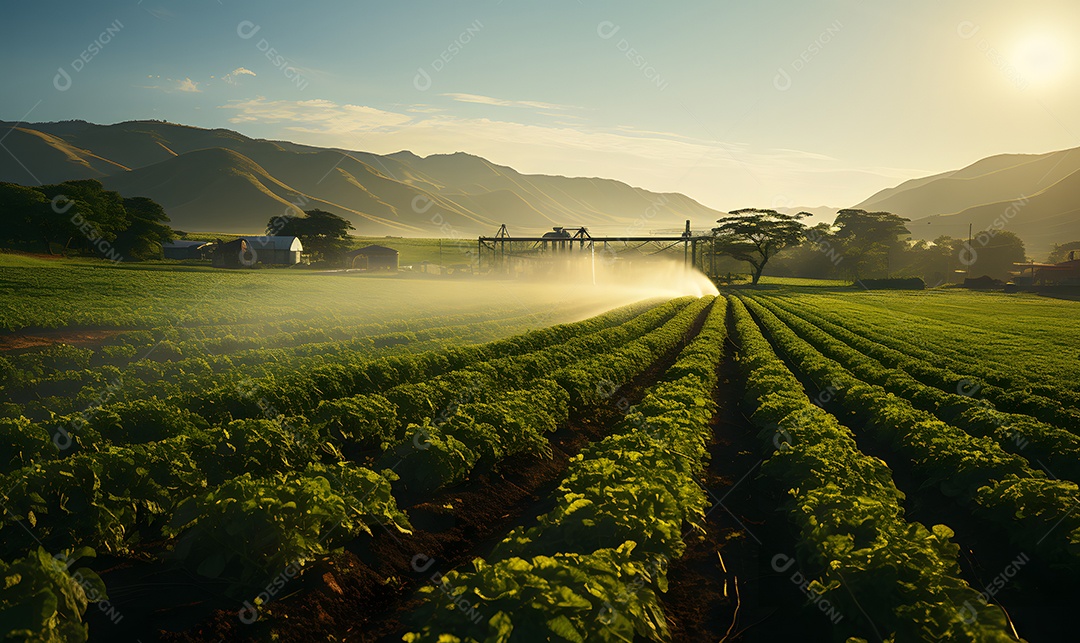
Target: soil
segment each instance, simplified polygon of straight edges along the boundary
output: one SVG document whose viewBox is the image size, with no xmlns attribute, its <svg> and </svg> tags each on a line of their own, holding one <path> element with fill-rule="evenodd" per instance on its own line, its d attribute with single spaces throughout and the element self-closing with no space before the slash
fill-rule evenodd
<svg viewBox="0 0 1080 643">
<path fill-rule="evenodd" d="M 772 568 L 772 558 L 778 554 L 792 555 L 793 534 L 786 519 L 786 513 L 778 510 L 782 497 L 758 475 L 763 459 L 757 430 L 746 416 L 741 403 L 746 393 L 734 358 L 738 347 L 728 340 L 726 357 L 718 369 L 719 383 L 713 394 L 718 410 L 712 421 L 713 438 L 709 446 L 710 460 L 703 485 L 712 504 L 706 516 L 706 534 L 688 540 L 686 554 L 668 568 L 669 592 L 661 597 L 674 641 L 770 641 L 797 640 L 810 642 L 831 640 L 828 622 L 821 616 L 804 609 L 805 598 L 788 573 L 780 574 Z M 734 331 L 729 317 L 729 334 Z"/>
<path fill-rule="evenodd" d="M 57 344 L 86 345 L 98 345 L 124 330 L 83 330 L 59 329 L 55 330 L 19 331 L 14 333 L 0 334 L 0 352 L 11 351 L 51 346 Z"/>
<path fill-rule="evenodd" d="M 506 461 L 498 472 L 480 476 L 460 487 L 431 495 L 426 502 L 403 506 L 415 528 L 411 535 L 376 529 L 373 537 L 359 539 L 345 551 L 307 567 L 281 590 L 281 596 L 269 603 L 256 623 L 244 625 L 237 616 L 243 604 L 227 599 L 193 578 L 184 579 L 151 563 L 134 572 L 131 563 L 102 571 L 103 580 L 115 598 L 112 605 L 127 617 L 117 626 L 107 621 L 106 615 L 87 611 L 92 640 L 189 641 L 256 640 L 307 641 L 311 640 L 400 641 L 402 618 L 417 606 L 416 590 L 430 581 L 434 572 L 444 573 L 485 553 L 516 525 L 528 523 L 554 506 L 551 496 L 563 479 L 569 460 L 589 443 L 607 435 L 623 415 L 619 408 L 609 403 L 573 412 L 567 425 L 551 436 L 552 459 L 521 457 Z M 618 392 L 634 405 L 674 361 L 681 348 L 699 332 L 707 314 L 705 310 L 681 344 Z M 136 591 L 149 586 L 165 591 Z"/>
</svg>

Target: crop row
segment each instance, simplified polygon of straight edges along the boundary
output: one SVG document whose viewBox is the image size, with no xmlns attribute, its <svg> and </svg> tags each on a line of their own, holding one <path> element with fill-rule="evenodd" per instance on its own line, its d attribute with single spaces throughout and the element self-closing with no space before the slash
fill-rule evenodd
<svg viewBox="0 0 1080 643">
<path fill-rule="evenodd" d="M 474 560 L 471 571 L 453 571 L 442 577 L 440 586 L 421 590 L 430 598 L 414 616 L 416 630 L 405 637 L 411 641 L 459 640 L 488 641 L 525 640 L 632 640 L 635 635 L 656 641 L 670 638 L 657 593 L 666 591 L 666 565 L 684 552 L 684 528 L 701 529 L 707 500 L 697 481 L 707 458 L 706 442 L 715 405 L 711 397 L 725 337 L 725 310 L 722 299 L 715 302 L 699 334 L 680 353 L 659 384 L 650 389 L 641 403 L 631 409 L 611 435 L 575 456 L 556 495 L 556 508 L 539 517 L 534 527 L 514 529 L 486 559 Z M 585 374 L 578 368 L 571 379 L 584 392 Z M 593 376 L 608 377 L 596 369 L 604 362 L 596 360 Z"/>
<path fill-rule="evenodd" d="M 1017 350 L 1015 332 L 1005 335 L 985 330 L 984 325 L 992 323 L 991 316 L 983 315 L 978 319 L 979 327 L 955 326 L 951 330 L 963 329 L 963 333 L 942 332 L 941 321 L 917 316 L 908 316 L 891 309 L 856 304 L 846 300 L 817 298 L 812 305 L 805 298 L 793 297 L 799 312 L 812 310 L 817 317 L 840 325 L 852 332 L 937 367 L 967 374 L 1013 394 L 1015 399 L 1001 398 L 1005 404 L 1014 404 L 1017 412 L 1038 413 L 1047 400 L 1069 409 L 1080 409 L 1080 396 L 1069 370 L 1063 370 L 1048 362 L 1048 356 L 1060 361 L 1063 356 L 1045 351 L 1045 345 L 1037 344 L 1037 350 L 1032 350 L 1032 338 L 1024 336 L 1027 354 Z M 1013 340 L 1003 346 L 1004 337 Z"/>
<path fill-rule="evenodd" d="M 131 402 L 113 402 L 109 393 L 102 393 L 104 404 L 93 404 L 73 414 L 56 417 L 45 424 L 53 435 L 59 435 L 60 447 L 70 437 L 80 448 L 102 442 L 97 427 L 110 424 L 131 425 L 125 432 L 129 437 L 138 435 L 135 427 L 148 426 L 151 435 L 162 430 L 157 424 L 163 411 L 171 409 L 180 418 L 189 410 L 210 424 L 223 424 L 235 419 L 304 415 L 311 412 L 322 401 L 379 391 L 407 383 L 424 381 L 489 360 L 507 359 L 555 346 L 563 346 L 577 338 L 607 331 L 625 337 L 660 324 L 685 304 L 685 299 L 654 307 L 642 313 L 639 306 L 630 306 L 584 321 L 547 328 L 481 345 L 456 346 L 413 354 L 376 358 L 351 355 L 344 362 L 252 379 L 239 377 L 234 381 L 209 388 L 194 386 L 186 388 L 184 393 L 165 400 L 150 399 Z M 153 409 L 153 420 L 144 417 L 147 406 Z M 132 437 L 133 441 L 144 442 L 157 438 Z M 177 427 L 176 422 L 166 422 L 162 427 Z"/>
<path fill-rule="evenodd" d="M 975 436 L 991 438 L 1006 450 L 1041 464 L 1057 476 L 1076 482 L 1080 480 L 1080 436 L 1058 427 L 1041 422 L 1027 415 L 1000 412 L 987 402 L 921 382 L 912 376 L 912 372 L 925 374 L 934 369 L 877 348 L 872 342 L 850 334 L 845 329 L 822 322 L 815 323 L 786 311 L 769 299 L 761 299 L 760 303 L 774 313 L 791 329 L 825 355 L 837 361 L 863 381 L 880 386 L 889 392 L 908 400 L 915 407 L 932 413 L 938 418 Z M 937 372 L 936 376 L 964 386 L 962 377 Z M 890 369 L 877 360 L 878 355 L 902 366 Z"/>
<path fill-rule="evenodd" d="M 975 514 L 1001 526 L 1015 543 L 1035 555 L 1041 555 L 1044 562 L 1071 570 L 1080 569 L 1080 517 L 1074 511 L 1078 502 L 1078 486 L 1072 482 L 1048 479 L 1043 472 L 1033 470 L 1022 457 L 1008 453 L 991 439 L 975 437 L 916 408 L 908 401 L 889 393 L 879 386 L 866 384 L 837 362 L 826 357 L 794 332 L 769 310 L 751 299 L 747 304 L 767 330 L 776 348 L 803 373 L 823 388 L 830 386 L 844 409 L 865 421 L 865 429 L 897 452 L 911 458 L 915 471 L 930 485 L 939 486 L 943 493 L 971 506 Z"/>
<path fill-rule="evenodd" d="M 81 543 L 109 551 L 124 550 L 139 533 L 154 538 L 177 501 L 252 471 L 264 475 L 284 474 L 309 462 L 333 462 L 341 460 L 339 436 L 333 435 L 328 422 L 313 424 L 301 415 L 284 417 L 264 404 L 256 407 L 267 419 L 232 420 L 213 425 L 200 416 L 162 401 L 151 400 L 105 406 L 77 429 L 72 429 L 69 439 L 79 442 L 74 454 L 58 460 L 55 435 L 22 419 L 0 423 L 0 439 L 13 444 L 1 490 L 9 510 L 2 524 L 3 555 L 26 550 L 32 538 L 54 549 Z M 612 328 L 605 316 L 564 328 L 501 341 L 476 350 L 473 354 L 511 354 L 546 343 L 554 354 L 564 356 L 565 344 L 549 346 L 553 342 L 579 332 L 583 339 L 602 334 L 612 342 L 626 342 L 658 325 L 688 303 L 684 299 L 660 306 Z M 482 392 L 477 381 L 459 373 L 413 387 L 414 395 L 423 387 L 429 394 L 428 408 L 437 408 L 432 398 L 459 395 L 470 385 Z M 489 387 L 509 370 L 471 373 L 484 377 Z M 399 399 L 413 403 L 414 417 L 422 419 L 422 400 L 404 395 Z M 24 519 L 33 528 L 33 534 L 18 529 Z M 449 365 L 445 357 L 428 368 Z M 246 398 L 266 399 L 248 390 Z M 512 364 L 511 358 L 501 357 L 494 361 Z M 386 368 L 387 380 L 399 373 Z M 622 311 L 610 318 L 621 320 Z M 394 415 L 380 421 L 392 422 Z"/>
<path fill-rule="evenodd" d="M 502 368 L 491 368 L 483 389 L 471 383 L 477 402 L 461 404 L 452 400 L 453 413 L 444 420 L 430 415 L 431 403 L 424 404 L 426 428 L 414 425 L 408 427 L 406 436 L 384 453 L 380 461 L 383 466 L 394 466 L 412 490 L 423 492 L 451 485 L 468 477 L 478 465 L 493 469 L 506 456 L 522 453 L 550 454 L 545 434 L 566 423 L 570 413 L 581 412 L 612 395 L 612 391 L 628 384 L 684 341 L 707 305 L 707 300 L 698 299 L 686 306 L 665 324 L 635 339 L 575 346 L 570 345 L 513 360 Z M 424 394 L 396 397 L 399 409 L 407 399 L 415 404 Z M 511 385 L 527 383 L 527 388 L 506 391 Z M 574 351 L 587 357 L 574 359 Z"/>
<path fill-rule="evenodd" d="M 150 443 L 119 446 L 103 445 L 67 458 L 24 467 L 3 478 L 8 518 L 1 529 L 5 558 L 41 542 L 54 551 L 73 543 L 90 543 L 105 551 L 126 552 L 142 539 L 170 538 L 173 546 L 164 557 L 221 583 L 236 598 L 250 596 L 274 574 L 297 573 L 304 563 L 371 531 L 373 524 L 408 532 L 408 517 L 398 509 L 392 486 L 398 476 L 388 468 L 380 472 L 340 460 L 350 439 L 338 424 L 336 434 L 318 413 L 314 424 L 301 417 L 266 420 L 235 420 L 222 427 L 182 431 Z M 460 449 L 439 452 L 428 442 L 407 441 L 409 460 L 402 468 L 413 484 L 426 490 L 458 482 L 482 464 L 492 465 L 514 453 L 549 453 L 544 434 L 565 422 L 570 394 L 554 381 L 537 376 L 546 372 L 558 377 L 569 356 L 562 345 L 510 359 L 502 358 L 478 365 L 472 375 L 504 375 L 506 379 L 489 379 L 479 388 L 477 380 L 448 378 L 444 383 L 459 394 L 466 384 L 479 400 L 452 405 L 450 415 L 427 428 Z M 586 359 L 575 365 L 575 372 L 591 372 L 596 381 L 614 377 L 613 386 L 624 384 L 681 342 L 705 307 L 705 302 L 673 301 L 618 327 L 577 338 L 586 341 L 602 335 L 610 345 L 606 360 Z M 144 421 L 166 433 L 198 416 L 171 418 L 164 408 Z M 25 420 L 8 423 L 8 435 L 24 437 L 36 428 Z M 148 437 L 135 429 L 130 435 L 121 423 L 108 428 L 115 440 Z M 422 403 L 408 410 L 415 417 L 430 417 Z M 591 404 L 589 393 L 575 393 L 579 405 Z M 384 461 L 394 457 L 393 443 L 385 443 Z M 334 416 L 360 427 L 346 412 Z M 518 383 L 528 383 L 526 388 L 501 391 Z M 476 456 L 472 462 L 462 459 L 470 453 Z"/>
<path fill-rule="evenodd" d="M 819 308 L 806 305 L 789 305 L 782 299 L 769 299 L 774 305 L 800 316 L 841 339 L 853 347 L 895 368 L 901 368 L 920 381 L 948 392 L 961 392 L 968 395 L 977 395 L 990 401 L 999 409 L 1017 414 L 1031 415 L 1037 420 L 1080 432 L 1080 410 L 1072 406 L 1074 399 L 1068 392 L 1049 385 L 1041 385 L 1040 390 L 1053 395 L 1049 396 L 1031 391 L 1029 385 L 1000 375 L 1000 372 L 981 365 L 977 359 L 959 361 L 942 356 L 939 352 L 924 349 L 889 337 L 888 333 L 862 330 L 827 319 Z"/>
<path fill-rule="evenodd" d="M 167 359 L 168 345 L 157 346 L 149 358 L 129 363 L 122 368 L 112 364 L 82 369 L 73 361 L 71 368 L 34 381 L 32 388 L 19 392 L 18 397 L 29 400 L 24 411 L 27 416 L 38 418 L 77 412 L 95 404 L 105 390 L 110 400 L 119 401 L 181 396 L 193 391 L 203 391 L 221 387 L 223 379 L 261 379 L 285 372 L 301 373 L 335 365 L 348 365 L 377 356 L 444 350 L 476 341 L 488 341 L 536 325 L 535 316 L 528 316 L 491 320 L 460 326 L 438 327 L 424 331 L 356 337 L 346 340 L 281 349 L 252 350 L 230 355 L 207 356 L 173 360 Z M 656 304 L 652 302 L 642 302 L 612 312 L 609 323 L 619 323 Z M 45 349 L 49 353 L 66 353 L 89 350 L 58 346 Z"/>
<path fill-rule="evenodd" d="M 762 467 L 763 474 L 792 496 L 786 505 L 799 533 L 796 557 L 803 575 L 814 579 L 808 589 L 814 603 L 826 601 L 838 607 L 848 628 L 886 640 L 957 640 L 1010 641 L 1004 614 L 997 606 L 980 604 L 979 594 L 964 581 L 957 561 L 959 547 L 950 541 L 954 533 L 942 524 L 929 529 L 904 518 L 903 495 L 896 487 L 885 463 L 861 453 L 849 428 L 808 398 L 801 384 L 770 346 L 740 300 L 731 300 L 741 370 L 747 381 L 747 401 L 754 410 L 752 420 L 761 430 L 759 436 L 770 455 Z M 786 570 L 789 566 L 782 557 L 778 568 Z"/>
</svg>

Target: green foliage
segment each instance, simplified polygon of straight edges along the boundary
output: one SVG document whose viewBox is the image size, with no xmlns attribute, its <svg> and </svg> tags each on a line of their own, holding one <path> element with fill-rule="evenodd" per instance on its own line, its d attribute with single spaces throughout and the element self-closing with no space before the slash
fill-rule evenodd
<svg viewBox="0 0 1080 643">
<path fill-rule="evenodd" d="M 429 599 L 413 617 L 421 627 L 403 638 L 411 643 L 457 641 L 480 642 L 513 641 L 598 641 L 617 642 L 633 640 L 636 635 L 648 640 L 670 640 L 666 620 L 660 608 L 657 593 L 667 589 L 664 573 L 636 560 L 633 542 L 626 542 L 615 548 L 601 549 L 587 555 L 573 554 L 503 559 L 491 565 L 478 558 L 470 572 L 451 572 L 441 578 L 437 586 L 424 588 L 420 593 Z"/>
<path fill-rule="evenodd" d="M 411 528 L 407 517 L 398 509 L 389 484 L 397 477 L 390 471 L 379 473 L 346 464 L 333 466 L 308 465 L 305 470 L 261 478 L 244 474 L 225 483 L 205 495 L 184 501 L 176 510 L 166 532 L 178 537 L 173 555 L 177 561 L 204 577 L 226 580 L 233 595 L 242 596 L 256 591 L 288 567 L 298 567 L 329 552 L 360 534 L 370 534 L 373 526 L 378 525 L 408 533 Z"/>
<path fill-rule="evenodd" d="M 9 419 L 0 419 L 0 474 L 6 474 L 36 462 L 54 458 L 59 453 L 51 435 L 44 429 L 24 417 Z"/>
<path fill-rule="evenodd" d="M 720 225 L 712 230 L 715 238 L 713 245 L 714 251 L 748 263 L 753 267 L 752 282 L 755 286 L 759 281 L 763 271 L 771 258 L 786 248 L 796 245 L 804 238 L 805 227 L 799 220 L 809 215 L 805 212 L 794 215 L 779 213 L 774 210 L 763 210 L 750 208 L 731 212 L 729 216 L 719 220 Z"/>
<path fill-rule="evenodd" d="M 1012 641 L 1005 614 L 996 606 L 983 604 L 978 593 L 962 579 L 951 531 L 941 524 L 930 528 L 904 519 L 903 497 L 883 461 L 861 454 L 849 429 L 804 394 L 802 384 L 782 362 L 747 310 L 751 309 L 778 348 L 811 377 L 830 386 L 828 390 L 846 404 L 849 396 L 864 395 L 853 408 L 867 410 L 876 427 L 893 426 L 891 422 L 912 417 L 909 409 L 834 368 L 757 301 L 732 299 L 740 368 L 747 379 L 747 400 L 756 410 L 752 419 L 762 429 L 760 437 L 769 455 L 761 471 L 789 492 L 788 510 L 800 536 L 796 552 L 802 574 L 812 581 L 822 599 L 836 605 L 844 616 L 842 628 L 851 634 L 891 640 L 959 640 Z M 934 440 L 933 427 L 924 426 L 924 440 Z M 950 447 L 943 439 L 934 447 L 945 451 Z M 986 463 L 976 458 L 973 471 Z M 978 455 L 977 447 L 966 452 Z M 952 466 L 968 463 L 961 459 Z"/>
<path fill-rule="evenodd" d="M 0 183 L 0 210 L 6 223 L 0 242 L 7 246 L 52 252 L 55 245 L 64 249 L 79 248 L 88 253 L 113 259 L 141 259 L 161 257 L 161 243 L 174 239 L 173 231 L 165 224 L 169 219 L 160 205 L 145 197 L 123 198 L 118 192 L 105 190 L 100 182 L 88 179 L 30 188 L 8 183 Z"/>
<path fill-rule="evenodd" d="M 0 562 L 0 640 L 42 643 L 80 643 L 88 639 L 88 627 L 81 621 L 89 604 L 107 600 L 104 584 L 94 572 L 86 568 L 70 569 L 78 559 L 95 555 L 90 548 L 62 552 L 54 558 L 42 548 L 37 548 L 24 557 L 11 563 Z"/>
</svg>

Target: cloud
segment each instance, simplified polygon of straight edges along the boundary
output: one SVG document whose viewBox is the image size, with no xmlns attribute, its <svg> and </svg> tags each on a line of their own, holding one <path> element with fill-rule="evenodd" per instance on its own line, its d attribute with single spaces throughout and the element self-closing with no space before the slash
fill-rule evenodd
<svg viewBox="0 0 1080 643">
<path fill-rule="evenodd" d="M 184 78 L 186 79 L 173 81 L 177 83 L 174 89 L 177 91 L 189 93 L 198 93 L 202 91 L 198 86 L 197 82 L 193 81 L 189 78 Z"/>
<path fill-rule="evenodd" d="M 551 103 L 532 101 L 509 100 L 479 95 L 463 93 L 445 93 L 441 95 L 452 99 L 459 102 L 480 104 L 507 107 L 513 107 L 560 111 L 579 108 Z"/>
<path fill-rule="evenodd" d="M 233 85 L 237 84 L 240 76 L 249 76 L 256 77 L 256 73 L 244 67 L 238 67 L 222 77 L 222 80 Z"/>
<path fill-rule="evenodd" d="M 135 85 L 136 87 L 144 89 L 152 89 L 162 91 L 166 93 L 180 92 L 189 93 L 200 93 L 203 91 L 199 86 L 200 82 L 194 81 L 188 77 L 181 79 L 165 78 L 164 80 L 169 84 L 163 85 L 159 84 L 153 85 Z M 147 78 L 158 79 L 163 78 L 159 75 L 147 75 Z"/>
<path fill-rule="evenodd" d="M 359 105 L 339 104 L 324 99 L 314 99 L 301 101 L 269 100 L 263 97 L 248 100 L 232 101 L 219 107 L 235 111 L 236 115 L 229 118 L 232 123 L 256 122 L 274 124 L 286 124 L 286 130 L 311 134 L 337 136 L 368 132 L 386 128 L 402 127 L 413 120 L 410 116 Z"/>
<path fill-rule="evenodd" d="M 444 109 L 430 105 L 420 104 L 410 106 L 405 110 L 411 113 L 429 114 L 440 113 L 445 111 Z"/>
</svg>

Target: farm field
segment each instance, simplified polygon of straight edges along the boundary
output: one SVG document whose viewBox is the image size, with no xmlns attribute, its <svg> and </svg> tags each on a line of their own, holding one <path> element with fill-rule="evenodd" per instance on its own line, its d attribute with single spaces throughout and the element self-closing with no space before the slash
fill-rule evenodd
<svg viewBox="0 0 1080 643">
<path fill-rule="evenodd" d="M 0 256 L 0 504 L 1 636 L 17 640 L 694 641 L 1067 641 L 1069 609 L 1080 597 L 1072 581 L 1080 567 L 1080 385 L 1076 380 L 1078 303 L 1033 296 L 945 290 L 887 293 L 797 280 L 729 290 L 717 296 L 642 288 L 564 288 L 557 284 L 380 278 L 281 271 L 186 272 Z"/>
</svg>

